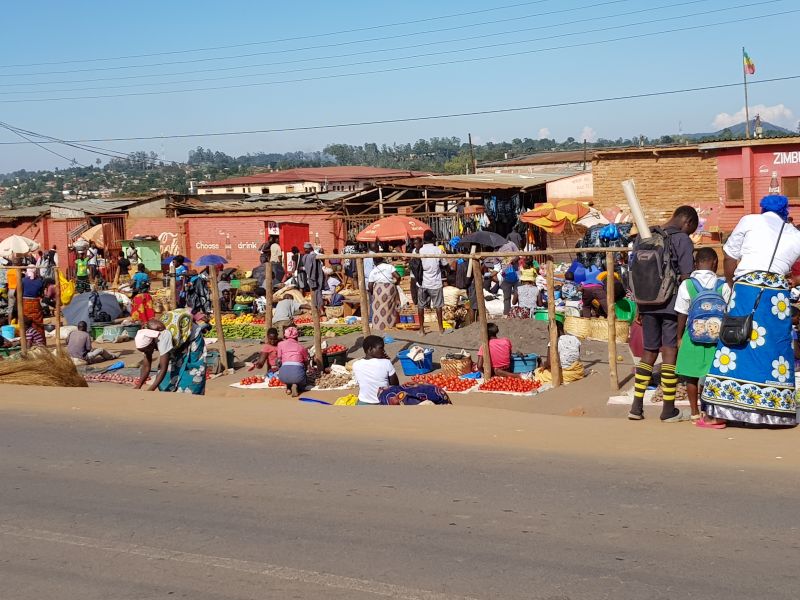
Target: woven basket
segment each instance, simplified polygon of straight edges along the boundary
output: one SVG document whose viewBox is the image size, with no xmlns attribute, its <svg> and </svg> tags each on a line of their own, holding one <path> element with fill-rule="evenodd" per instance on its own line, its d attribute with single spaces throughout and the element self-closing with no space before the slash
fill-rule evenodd
<svg viewBox="0 0 800 600">
<path fill-rule="evenodd" d="M 473 369 L 473 362 L 471 356 L 466 356 L 462 358 L 454 359 L 442 358 L 440 361 L 441 370 L 443 375 L 450 376 L 458 376 L 470 373 Z"/>
<path fill-rule="evenodd" d="M 328 318 L 339 318 L 343 316 L 343 306 L 329 306 L 325 308 L 325 313 Z"/>
<path fill-rule="evenodd" d="M 608 323 L 606 319 L 598 318 L 591 320 L 589 338 L 601 341 L 608 341 Z M 630 324 L 624 321 L 615 321 L 616 341 L 626 343 L 628 340 L 630 332 Z"/>
<path fill-rule="evenodd" d="M 255 290 L 257 286 L 257 279 L 244 279 L 240 280 L 240 284 L 239 291 L 248 294 L 252 294 Z"/>
<path fill-rule="evenodd" d="M 565 332 L 580 338 L 589 338 L 591 331 L 591 319 L 571 316 L 565 316 L 564 328 Z"/>
</svg>

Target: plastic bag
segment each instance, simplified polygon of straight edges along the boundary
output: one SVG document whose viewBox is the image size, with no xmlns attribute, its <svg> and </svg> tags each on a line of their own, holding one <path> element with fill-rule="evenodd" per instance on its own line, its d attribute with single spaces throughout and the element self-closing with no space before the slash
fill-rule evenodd
<svg viewBox="0 0 800 600">
<path fill-rule="evenodd" d="M 355 406 L 358 401 L 358 395 L 351 394 L 338 398 L 334 403 L 335 406 Z"/>
<path fill-rule="evenodd" d="M 75 293 L 75 282 L 68 280 L 61 271 L 58 275 L 59 279 L 59 283 L 61 302 L 62 306 L 68 305 L 71 301 Z"/>
</svg>

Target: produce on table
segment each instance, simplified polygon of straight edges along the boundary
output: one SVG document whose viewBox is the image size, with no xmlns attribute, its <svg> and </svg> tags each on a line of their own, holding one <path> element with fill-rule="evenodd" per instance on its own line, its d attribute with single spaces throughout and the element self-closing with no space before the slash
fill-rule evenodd
<svg viewBox="0 0 800 600">
<path fill-rule="evenodd" d="M 264 317 L 250 314 L 242 314 L 238 316 L 228 313 L 221 316 L 221 321 L 223 325 L 251 324 L 256 325 L 264 325 L 265 321 Z"/>
<path fill-rule="evenodd" d="M 342 345 L 335 344 L 330 346 L 329 346 L 324 350 L 324 354 L 330 355 L 345 352 L 347 352 L 347 348 Z"/>
<path fill-rule="evenodd" d="M 240 385 L 247 385 L 260 384 L 265 382 L 264 378 L 260 376 L 250 376 L 244 378 L 240 380 Z"/>
<path fill-rule="evenodd" d="M 540 381 L 534 379 L 530 380 L 512 377 L 493 377 L 482 384 L 478 389 L 482 391 L 497 392 L 528 393 L 537 390 L 542 386 Z"/>
<path fill-rule="evenodd" d="M 439 374 L 426 374 L 424 375 L 415 375 L 410 378 L 413 383 L 421 383 L 439 386 L 449 392 L 464 392 L 472 388 L 477 384 L 477 380 L 473 379 L 461 379 L 459 376 Z"/>
<path fill-rule="evenodd" d="M 333 326 L 327 325 L 321 325 L 321 332 L 325 335 L 328 333 L 332 333 L 335 335 L 344 335 L 360 331 L 362 329 L 360 325 L 337 325 Z M 311 336 L 314 334 L 314 330 L 313 326 L 304 326 L 299 329 L 302 336 Z"/>
<path fill-rule="evenodd" d="M 299 315 L 292 318 L 295 325 L 299 325 L 310 324 L 314 321 L 311 315 Z"/>
<path fill-rule="evenodd" d="M 317 381 L 316 386 L 317 388 L 324 389 L 338 388 L 354 386 L 352 375 L 348 373 L 346 374 L 325 373 L 321 375 Z"/>
<path fill-rule="evenodd" d="M 254 297 L 250 295 L 241 295 L 237 294 L 235 298 L 235 302 L 241 304 L 251 304 L 255 301 L 255 297 Z"/>
</svg>

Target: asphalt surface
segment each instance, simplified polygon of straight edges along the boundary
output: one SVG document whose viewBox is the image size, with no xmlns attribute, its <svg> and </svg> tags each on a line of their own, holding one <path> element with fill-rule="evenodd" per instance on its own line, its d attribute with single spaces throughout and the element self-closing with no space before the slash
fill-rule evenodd
<svg viewBox="0 0 800 600">
<path fill-rule="evenodd" d="M 497 599 L 566 600 L 798 598 L 800 543 L 797 526 L 798 478 L 794 471 L 762 471 L 732 467 L 694 468 L 638 455 L 627 460 L 558 454 L 540 450 L 489 449 L 422 441 L 348 439 L 332 430 L 328 435 L 293 434 L 282 431 L 128 423 L 107 419 L 5 410 L 0 425 L 0 597 L 4 600 L 56 599 L 61 600 L 189 598 L 194 600 L 284 598 L 319 599 L 405 598 L 414 600 Z"/>
</svg>

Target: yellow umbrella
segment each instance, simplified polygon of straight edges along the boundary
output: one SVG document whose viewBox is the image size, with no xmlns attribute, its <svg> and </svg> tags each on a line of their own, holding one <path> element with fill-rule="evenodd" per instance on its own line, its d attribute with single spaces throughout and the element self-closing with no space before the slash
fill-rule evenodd
<svg viewBox="0 0 800 600">
<path fill-rule="evenodd" d="M 586 203 L 573 201 L 564 200 L 545 203 L 536 207 L 520 216 L 520 220 L 524 222 L 541 228 L 551 233 L 561 233 L 568 222 L 573 224 L 585 216 L 589 214 L 590 210 Z"/>
</svg>

